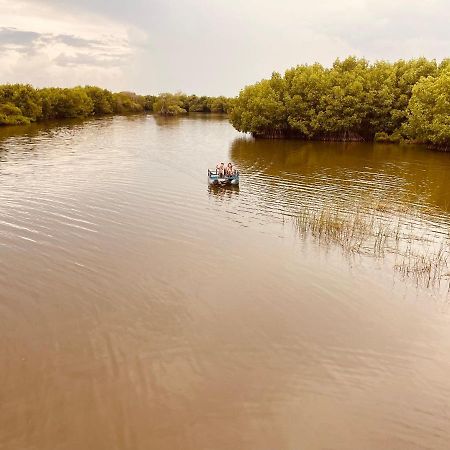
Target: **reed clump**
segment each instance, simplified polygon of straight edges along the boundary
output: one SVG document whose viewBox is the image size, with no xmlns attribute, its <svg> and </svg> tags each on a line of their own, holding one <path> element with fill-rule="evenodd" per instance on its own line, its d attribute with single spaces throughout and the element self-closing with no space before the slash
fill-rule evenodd
<svg viewBox="0 0 450 450">
<path fill-rule="evenodd" d="M 404 277 L 414 278 L 418 284 L 426 285 L 428 287 L 435 284 L 445 278 L 449 277 L 450 273 L 446 272 L 449 266 L 449 253 L 442 246 L 438 251 L 424 254 L 410 251 L 405 254 L 401 255 L 401 259 L 395 264 L 394 269 L 400 273 Z"/>
<path fill-rule="evenodd" d="M 391 255 L 395 256 L 393 269 L 403 277 L 413 279 L 419 284 L 429 286 L 439 283 L 444 279 L 449 279 L 450 243 L 448 234 L 443 236 L 430 233 L 423 211 L 419 211 L 415 208 L 389 200 L 383 201 L 366 199 L 350 205 L 346 204 L 325 204 L 318 208 L 304 208 L 295 219 L 296 230 L 304 237 L 310 236 L 324 246 L 337 245 L 347 254 L 354 254 L 365 255 L 379 258 Z"/>
</svg>

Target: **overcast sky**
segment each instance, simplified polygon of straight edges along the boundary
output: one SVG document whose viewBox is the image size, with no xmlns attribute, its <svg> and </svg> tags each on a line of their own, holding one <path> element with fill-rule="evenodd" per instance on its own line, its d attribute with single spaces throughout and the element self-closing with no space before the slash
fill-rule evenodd
<svg viewBox="0 0 450 450">
<path fill-rule="evenodd" d="M 243 86 L 269 76 L 273 70 L 282 71 L 297 64 L 319 62 L 328 66 L 335 58 L 349 55 L 364 56 L 370 60 L 407 58 L 423 56 L 440 60 L 450 56 L 450 0 L 186 0 L 0 0 L 0 83 L 11 82 L 31 83 L 36 86 L 68 86 L 94 84 L 114 90 L 131 90 L 141 93 L 155 93 L 173 91 L 211 95 L 236 95 Z"/>
</svg>

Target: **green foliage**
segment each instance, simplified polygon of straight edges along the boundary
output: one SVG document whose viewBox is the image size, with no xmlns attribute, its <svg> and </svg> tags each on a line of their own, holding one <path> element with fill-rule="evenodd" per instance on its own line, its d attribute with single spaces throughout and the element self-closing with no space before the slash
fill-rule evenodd
<svg viewBox="0 0 450 450">
<path fill-rule="evenodd" d="M 272 136 L 283 134 L 288 129 L 287 118 L 287 109 L 283 98 L 284 96 L 286 81 L 277 73 L 273 73 L 271 79 L 262 81 L 252 86 L 247 87 L 241 91 L 239 98 L 232 111 L 230 119 L 232 123 L 238 130 L 252 133 L 256 135 L 268 134 Z"/>
<path fill-rule="evenodd" d="M 305 138 L 311 138 L 318 134 L 321 126 L 319 119 L 319 113 L 324 109 L 323 100 L 325 94 L 329 89 L 329 82 L 326 71 L 320 64 L 315 64 L 311 66 L 298 66 L 297 68 L 288 70 L 285 75 L 286 83 L 286 91 L 284 96 L 284 100 L 287 110 L 287 125 L 293 132 Z"/>
<path fill-rule="evenodd" d="M 423 78 L 414 86 L 408 108 L 408 121 L 405 127 L 407 134 L 413 138 L 421 142 L 425 142 L 447 150 L 450 149 L 450 66 L 445 69 L 441 70 L 437 76 L 430 76 Z"/>
<path fill-rule="evenodd" d="M 146 103 L 144 97 L 143 97 L 131 92 L 121 92 L 112 94 L 113 100 L 113 109 L 114 113 L 121 114 L 132 113 L 136 113 L 144 111 L 144 104 Z"/>
<path fill-rule="evenodd" d="M 443 59 L 438 68 L 439 72 L 441 72 L 449 69 L 450 67 L 450 58 L 447 58 Z"/>
<path fill-rule="evenodd" d="M 28 85 L 14 84 L 0 85 L 0 106 L 9 103 L 20 109 L 18 115 L 28 119 L 24 123 L 28 123 L 31 121 L 35 121 L 40 118 L 42 112 L 40 99 L 35 89 Z"/>
<path fill-rule="evenodd" d="M 156 96 L 151 95 L 147 95 L 143 97 L 143 107 L 145 111 L 153 112 L 153 105 L 157 98 Z"/>
<path fill-rule="evenodd" d="M 110 91 L 94 86 L 67 88 L 52 88 L 34 89 L 31 85 L 12 84 L 0 85 L 0 125 L 6 125 L 23 124 L 41 120 L 69 118 L 79 118 L 93 116 L 99 116 L 111 114 L 119 114 L 136 113 L 146 111 L 151 111 L 156 97 L 151 95 L 143 96 L 130 92 L 111 93 Z"/>
<path fill-rule="evenodd" d="M 167 93 L 162 93 L 153 101 L 153 112 L 163 115 L 174 115 L 183 114 L 187 112 L 218 113 L 227 113 L 230 109 L 230 105 L 232 104 L 232 100 L 223 96 L 217 97 L 211 97 L 203 96 L 199 97 L 195 95 L 187 95 L 183 93 L 177 93 L 173 94 Z"/>
<path fill-rule="evenodd" d="M 394 90 L 396 83 L 396 79 L 392 69 L 392 64 L 380 60 L 373 65 L 368 67 L 365 79 L 365 94 L 363 100 L 365 108 L 363 122 L 362 120 L 361 132 L 367 137 L 376 136 L 377 133 L 381 133 L 387 136 L 394 131 L 397 126 L 391 115 L 394 102 Z"/>
<path fill-rule="evenodd" d="M 398 130 L 393 133 L 389 135 L 388 133 L 384 132 L 379 132 L 375 133 L 374 140 L 375 142 L 388 143 L 399 143 L 403 141 L 404 140 L 402 134 Z"/>
<path fill-rule="evenodd" d="M 188 98 L 188 111 L 191 112 L 209 112 L 207 103 L 208 101 L 207 97 L 204 96 L 200 97 L 195 96 L 197 95 L 193 95 Z"/>
<path fill-rule="evenodd" d="M 437 64 L 435 60 L 429 61 L 425 58 L 421 58 L 408 61 L 401 60 L 393 64 L 394 83 L 393 96 L 393 106 L 391 112 L 391 118 L 393 126 L 392 132 L 396 130 L 400 130 L 407 118 L 407 109 L 414 85 L 419 81 L 421 77 L 433 76 L 437 74 Z"/>
<path fill-rule="evenodd" d="M 230 121 L 237 130 L 265 137 L 294 136 L 306 139 L 353 140 L 375 140 L 387 142 L 398 142 L 407 137 L 413 137 L 412 128 L 407 126 L 407 122 L 418 116 L 418 107 L 411 97 L 423 95 L 419 87 L 428 76 L 435 80 L 439 73 L 443 80 L 450 63 L 447 59 L 438 66 L 435 60 L 430 61 L 424 58 L 408 61 L 401 60 L 394 63 L 380 61 L 371 65 L 364 59 L 349 57 L 342 61 L 337 59 L 330 69 L 318 64 L 297 66 L 286 71 L 283 77 L 274 73 L 271 79 L 261 81 L 242 90 L 231 108 Z M 439 130 L 450 113 L 447 104 L 442 101 L 442 93 L 445 88 L 449 91 L 442 80 L 433 92 L 429 83 L 422 88 L 426 92 L 440 94 L 440 112 L 429 112 L 427 117 L 433 119 Z M 433 140 L 443 142 L 446 132 L 442 132 Z M 434 142 L 423 134 L 415 136 L 416 139 Z M 408 114 L 408 103 L 412 112 Z"/>
<path fill-rule="evenodd" d="M 80 117 L 86 117 L 94 113 L 94 104 L 84 88 L 77 87 L 75 88 L 46 88 L 41 90 L 40 92 L 42 100 L 42 113 L 44 119 L 75 118 Z"/>
<path fill-rule="evenodd" d="M 366 106 L 364 102 L 365 94 L 367 90 L 367 84 L 365 74 L 367 70 L 368 63 L 364 59 L 358 60 L 352 57 L 342 61 L 337 60 L 327 74 L 327 86 L 326 95 L 322 96 L 321 101 L 321 107 L 318 113 L 318 119 L 321 126 L 320 130 L 322 134 L 329 135 L 344 135 L 344 137 L 351 133 L 362 134 L 362 124 L 366 117 Z"/>
<path fill-rule="evenodd" d="M 163 93 L 158 96 L 156 100 L 153 104 L 153 111 L 159 114 L 164 115 L 176 115 L 187 112 L 185 108 L 183 108 L 184 104 L 183 103 L 182 94 L 177 94 Z"/>
<path fill-rule="evenodd" d="M 30 123 L 29 119 L 23 116 L 21 109 L 9 102 L 5 102 L 0 104 L 0 125 L 18 125 Z"/>
<path fill-rule="evenodd" d="M 91 100 L 93 105 L 93 115 L 103 115 L 112 114 L 114 105 L 113 95 L 110 91 L 94 86 L 85 86 L 85 91 Z"/>
<path fill-rule="evenodd" d="M 232 100 L 225 97 L 188 96 L 181 93 L 172 94 L 166 93 L 158 96 L 148 95 L 144 96 L 129 92 L 112 93 L 108 90 L 93 86 L 66 88 L 52 88 L 34 89 L 31 85 L 13 84 L 0 85 L 0 125 L 11 125 L 28 123 L 41 120 L 69 118 L 77 118 L 115 114 L 123 114 L 155 111 L 160 114 L 174 115 L 188 112 L 214 112 L 225 113 L 229 110 Z"/>
<path fill-rule="evenodd" d="M 230 105 L 230 100 L 223 96 L 218 96 L 220 97 L 210 97 L 207 101 L 207 107 L 210 112 L 215 113 L 227 113 L 229 109 Z"/>
</svg>

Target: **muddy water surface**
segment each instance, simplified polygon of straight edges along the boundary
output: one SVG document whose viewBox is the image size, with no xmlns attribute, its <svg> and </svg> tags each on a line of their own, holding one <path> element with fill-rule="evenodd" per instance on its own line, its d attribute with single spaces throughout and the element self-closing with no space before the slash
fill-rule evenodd
<svg viewBox="0 0 450 450">
<path fill-rule="evenodd" d="M 446 449 L 450 440 L 450 320 L 448 278 L 429 288 L 397 274 L 388 260 L 344 254 L 338 246 L 323 246 L 320 241 L 299 235 L 292 220 L 303 207 L 316 208 L 325 202 L 347 205 L 367 195 L 404 207 L 395 208 L 420 236 L 447 242 L 450 220 L 450 156 L 410 146 L 253 141 L 234 131 L 225 118 L 200 115 L 170 120 L 140 116 L 0 130 L 0 448 L 9 450 L 218 449 Z M 241 170 L 240 189 L 208 190 L 205 171 L 219 160 L 232 160 Z"/>
</svg>

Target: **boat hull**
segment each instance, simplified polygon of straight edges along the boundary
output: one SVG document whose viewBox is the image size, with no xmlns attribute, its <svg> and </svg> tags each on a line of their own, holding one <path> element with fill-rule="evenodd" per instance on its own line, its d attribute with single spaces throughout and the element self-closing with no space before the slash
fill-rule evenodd
<svg viewBox="0 0 450 450">
<path fill-rule="evenodd" d="M 239 185 L 239 177 L 227 177 L 223 178 L 215 177 L 208 177 L 208 183 L 209 185 L 220 186 L 235 186 Z"/>
<path fill-rule="evenodd" d="M 208 169 L 208 184 L 215 186 L 239 186 L 239 171 L 235 170 L 231 176 L 219 176 L 222 175 L 217 169 Z"/>
</svg>

